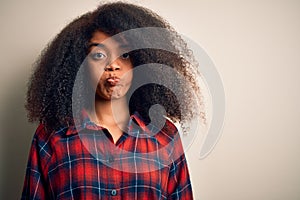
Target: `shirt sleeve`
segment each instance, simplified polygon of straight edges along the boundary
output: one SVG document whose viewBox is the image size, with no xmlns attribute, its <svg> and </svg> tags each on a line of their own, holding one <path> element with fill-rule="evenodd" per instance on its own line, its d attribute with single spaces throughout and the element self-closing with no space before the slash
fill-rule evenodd
<svg viewBox="0 0 300 200">
<path fill-rule="evenodd" d="M 175 139 L 173 158 L 176 159 L 172 164 L 170 169 L 168 187 L 168 199 L 171 200 L 192 200 L 193 198 L 192 188 L 189 174 L 187 162 L 182 146 L 180 138 L 178 133 L 178 136 L 176 140 Z"/>
<path fill-rule="evenodd" d="M 23 187 L 23 190 L 21 198 L 23 200 L 34 200 L 49 199 L 49 195 L 47 195 L 47 191 L 48 185 L 46 184 L 45 177 L 45 164 L 51 156 L 47 151 L 45 147 L 46 144 L 42 138 L 43 135 L 45 135 L 45 131 L 43 125 L 40 125 L 37 129 L 33 138 L 29 154 L 28 164 L 27 165 L 25 179 Z"/>
</svg>

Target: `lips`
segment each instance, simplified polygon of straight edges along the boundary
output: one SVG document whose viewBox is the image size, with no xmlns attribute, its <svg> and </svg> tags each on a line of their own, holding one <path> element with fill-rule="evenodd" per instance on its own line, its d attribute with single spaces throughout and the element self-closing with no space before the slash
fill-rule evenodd
<svg viewBox="0 0 300 200">
<path fill-rule="evenodd" d="M 120 78 L 114 77 L 110 78 L 108 78 L 107 81 L 108 82 L 110 86 L 115 86 L 120 82 Z"/>
</svg>

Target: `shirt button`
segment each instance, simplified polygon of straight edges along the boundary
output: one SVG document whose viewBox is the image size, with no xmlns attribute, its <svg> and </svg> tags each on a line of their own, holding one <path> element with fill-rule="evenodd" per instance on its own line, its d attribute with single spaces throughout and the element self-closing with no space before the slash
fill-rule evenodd
<svg viewBox="0 0 300 200">
<path fill-rule="evenodd" d="M 117 192 L 114 188 L 111 192 L 112 197 L 113 196 L 116 196 Z"/>
<path fill-rule="evenodd" d="M 110 163 L 114 162 L 114 157 L 112 156 L 110 156 L 108 160 L 109 164 Z"/>
</svg>

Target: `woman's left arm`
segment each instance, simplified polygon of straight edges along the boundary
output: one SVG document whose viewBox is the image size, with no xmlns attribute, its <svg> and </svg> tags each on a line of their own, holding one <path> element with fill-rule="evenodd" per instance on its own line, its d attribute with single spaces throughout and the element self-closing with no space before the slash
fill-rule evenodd
<svg viewBox="0 0 300 200">
<path fill-rule="evenodd" d="M 177 200 L 191 200 L 193 199 L 193 195 L 188 166 L 184 151 L 181 140 L 180 135 L 178 131 L 175 131 L 175 133 L 173 139 L 173 150 L 171 155 L 170 158 L 172 161 L 170 168 L 168 184 L 168 186 L 167 190 L 169 195 L 168 194 L 168 199 Z"/>
</svg>

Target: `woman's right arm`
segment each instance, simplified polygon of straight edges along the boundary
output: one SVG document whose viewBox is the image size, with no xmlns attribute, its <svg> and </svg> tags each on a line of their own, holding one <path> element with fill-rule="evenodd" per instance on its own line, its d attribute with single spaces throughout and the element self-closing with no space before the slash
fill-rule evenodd
<svg viewBox="0 0 300 200">
<path fill-rule="evenodd" d="M 34 135 L 29 155 L 28 163 L 27 165 L 25 178 L 22 195 L 21 200 L 28 200 L 49 199 L 50 195 L 48 194 L 49 188 L 48 189 L 49 184 L 47 184 L 46 179 L 46 163 L 50 160 L 51 156 L 47 149 L 47 140 L 45 140 L 46 136 L 46 132 L 43 125 L 39 125 Z"/>
</svg>

